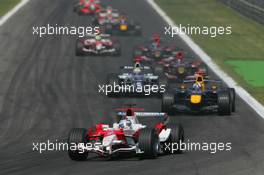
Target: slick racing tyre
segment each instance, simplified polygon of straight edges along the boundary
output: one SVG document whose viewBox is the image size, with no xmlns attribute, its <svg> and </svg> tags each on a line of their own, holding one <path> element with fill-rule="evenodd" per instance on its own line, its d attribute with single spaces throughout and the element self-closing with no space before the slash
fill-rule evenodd
<svg viewBox="0 0 264 175">
<path fill-rule="evenodd" d="M 158 64 L 156 65 L 154 65 L 154 74 L 159 75 L 163 75 L 164 71 L 164 67 L 162 65 Z"/>
<path fill-rule="evenodd" d="M 120 43 L 115 43 L 113 47 L 115 48 L 114 56 L 118 56 L 117 57 L 121 56 L 121 47 Z"/>
<path fill-rule="evenodd" d="M 235 89 L 233 88 L 229 88 L 230 95 L 231 101 L 231 106 L 232 112 L 235 112 L 236 110 L 236 96 Z"/>
<path fill-rule="evenodd" d="M 73 160 L 80 161 L 86 160 L 88 156 L 88 152 L 86 152 L 83 150 L 73 149 L 75 150 L 70 149 L 71 145 L 72 145 L 77 148 L 78 144 L 85 144 L 87 143 L 86 136 L 87 130 L 82 128 L 75 128 L 71 130 L 68 137 L 68 143 L 69 147 L 68 152 L 69 157 Z"/>
<path fill-rule="evenodd" d="M 137 23 L 134 27 L 136 37 L 137 36 L 141 36 L 142 34 L 142 29 L 140 25 L 138 24 Z"/>
<path fill-rule="evenodd" d="M 219 92 L 218 95 L 218 114 L 221 115 L 231 115 L 232 107 L 231 103 L 230 92 L 228 91 L 221 91 L 223 92 Z"/>
<path fill-rule="evenodd" d="M 76 45 L 76 56 L 83 56 L 84 54 L 83 50 L 84 44 L 79 40 L 77 40 Z"/>
<path fill-rule="evenodd" d="M 182 147 L 179 145 L 184 142 L 184 130 L 181 124 L 168 124 L 167 127 L 169 129 L 171 129 L 170 135 L 168 139 L 165 143 L 163 152 L 167 154 L 179 154 L 183 152 Z"/>
<path fill-rule="evenodd" d="M 110 24 L 106 24 L 105 27 L 105 33 L 109 34 L 113 34 L 113 26 Z"/>
<path fill-rule="evenodd" d="M 115 86 L 118 86 L 119 88 L 119 82 L 118 75 L 113 73 L 109 74 L 107 77 L 107 82 L 106 80 L 107 85 L 111 85 L 112 89 L 112 91 L 108 94 L 106 94 L 110 97 L 118 97 L 118 93 L 115 93 L 113 89 L 114 89 Z"/>
<path fill-rule="evenodd" d="M 166 90 L 168 87 L 168 78 L 164 75 L 160 75 L 158 79 L 158 83 L 160 89 L 162 87 Z"/>
<path fill-rule="evenodd" d="M 159 138 L 157 132 L 156 133 L 155 129 L 145 128 L 140 131 L 140 133 L 138 143 L 139 149 L 145 153 L 143 153 L 140 156 L 140 158 L 156 158 L 159 152 L 160 147 L 159 142 Z"/>
<path fill-rule="evenodd" d="M 162 99 L 162 105 L 161 109 L 162 107 L 162 112 L 171 113 L 172 113 L 173 105 L 175 103 L 175 99 L 173 94 L 168 93 L 164 93 L 166 94 L 163 94 Z"/>
<path fill-rule="evenodd" d="M 73 9 L 74 12 L 79 12 L 80 8 L 80 6 L 79 5 L 75 5 Z"/>
<path fill-rule="evenodd" d="M 99 25 L 99 23 L 98 20 L 99 22 L 98 18 L 100 17 L 96 16 L 92 18 L 92 23 L 95 25 Z"/>
</svg>

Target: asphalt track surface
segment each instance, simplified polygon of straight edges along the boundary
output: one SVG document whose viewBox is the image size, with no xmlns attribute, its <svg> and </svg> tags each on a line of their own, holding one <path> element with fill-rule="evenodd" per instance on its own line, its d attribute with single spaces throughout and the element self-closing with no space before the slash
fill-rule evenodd
<svg viewBox="0 0 264 175">
<path fill-rule="evenodd" d="M 147 99 L 128 98 L 118 99 L 109 99 L 103 95 L 98 94 L 98 84 L 104 83 L 108 72 L 117 72 L 121 65 L 131 64 L 131 52 L 134 45 L 138 43 L 139 38 L 120 38 L 122 45 L 122 57 L 92 57 L 78 58 L 74 56 L 75 37 L 61 36 L 55 36 L 40 38 L 32 35 L 32 26 L 51 24 L 72 25 L 90 25 L 90 19 L 86 17 L 80 17 L 73 13 L 73 2 L 69 0 L 32 0 L 0 28 L 0 101 L 1 105 L 0 138 L 0 174 L 64 174 L 134 174 L 168 174 L 205 175 L 223 174 L 242 175 L 262 175 L 264 171 L 264 121 L 240 99 L 237 100 L 237 112 L 231 116 L 218 116 L 214 114 L 203 116 L 182 115 L 173 117 L 172 122 L 181 122 L 185 128 L 186 138 L 194 142 L 232 142 L 232 150 L 212 154 L 200 151 L 190 151 L 180 155 L 174 155 L 162 156 L 155 160 L 139 160 L 135 158 L 111 161 L 99 159 L 92 157 L 83 162 L 76 162 L 69 159 L 66 152 L 45 152 L 41 154 L 32 150 L 32 142 L 37 142 L 51 140 L 65 140 L 70 129 L 74 127 L 89 127 L 96 123 L 104 121 L 111 122 L 114 115 L 113 108 L 121 106 L 125 103 L 135 103 L 149 111 L 160 111 L 161 101 L 155 98 Z M 144 34 L 149 36 L 154 32 L 163 32 L 164 22 L 144 0 L 114 0 L 110 3 L 116 8 L 121 9 L 142 24 L 144 30 Z M 178 38 L 173 41 L 192 54 Z"/>
</svg>

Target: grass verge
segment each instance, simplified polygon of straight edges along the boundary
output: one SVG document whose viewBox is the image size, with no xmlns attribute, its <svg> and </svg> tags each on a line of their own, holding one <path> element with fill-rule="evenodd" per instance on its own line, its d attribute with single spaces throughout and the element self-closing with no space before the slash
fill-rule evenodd
<svg viewBox="0 0 264 175">
<path fill-rule="evenodd" d="M 208 27 L 215 26 L 232 26 L 232 35 L 222 35 L 214 38 L 204 35 L 191 35 L 192 39 L 207 53 L 208 53 L 221 68 L 231 76 L 243 87 L 251 94 L 263 104 L 264 104 L 264 87 L 255 87 L 246 81 L 242 74 L 240 74 L 234 69 L 234 65 L 228 64 L 228 61 L 237 61 L 235 60 L 244 61 L 264 61 L 264 26 L 252 20 L 247 18 L 230 8 L 215 0 L 155 0 L 156 3 L 174 20 L 176 24 L 181 24 L 184 26 L 204 26 Z M 249 72 L 254 70 L 254 66 L 247 68 Z M 264 82 L 264 76 L 258 76 L 262 78 Z M 264 74 L 264 69 L 261 73 Z"/>
<path fill-rule="evenodd" d="M 11 9 L 18 3 L 22 0 L 0 0 L 0 17 L 2 16 Z"/>
</svg>

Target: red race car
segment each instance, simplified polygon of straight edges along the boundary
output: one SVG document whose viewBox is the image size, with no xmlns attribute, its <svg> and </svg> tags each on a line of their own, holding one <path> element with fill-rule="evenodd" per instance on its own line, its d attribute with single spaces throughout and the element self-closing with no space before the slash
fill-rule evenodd
<svg viewBox="0 0 264 175">
<path fill-rule="evenodd" d="M 192 76 L 196 73 L 199 72 L 199 73 L 203 72 L 204 75 L 207 75 L 208 71 L 206 64 L 199 60 L 187 60 L 183 51 L 177 51 L 170 48 L 157 47 L 156 49 L 151 52 L 147 52 L 150 50 L 143 48 L 142 47 L 140 52 L 139 49 L 134 59 L 134 61 L 149 65 L 153 68 L 153 70 L 156 75 L 160 75 L 165 74 L 169 80 L 172 80 L 177 82 L 181 82 L 188 76 Z M 146 51 L 144 54 L 144 50 Z"/>
<path fill-rule="evenodd" d="M 95 35 L 88 35 L 83 38 L 78 39 L 76 43 L 76 56 L 96 55 L 101 55 L 120 56 L 121 54 L 121 46 L 119 42 L 116 38 L 111 37 L 110 35 L 104 34 L 99 34 Z"/>
<path fill-rule="evenodd" d="M 154 112 L 143 112 L 143 109 L 135 108 L 130 106 L 124 108 L 118 109 L 117 117 L 117 121 L 111 126 L 107 124 L 98 124 L 93 128 L 88 129 L 78 128 L 72 129 L 69 134 L 68 141 L 68 145 L 70 145 L 68 152 L 69 157 L 73 160 L 86 160 L 89 153 L 95 153 L 103 157 L 111 158 L 124 153 L 133 153 L 141 158 L 156 158 L 158 154 L 167 153 L 181 153 L 181 149 L 172 150 L 170 146 L 173 143 L 179 146 L 184 140 L 184 130 L 180 124 L 168 124 L 168 117 L 166 113 Z M 150 117 L 152 121 L 156 119 L 158 120 L 152 128 L 139 122 L 140 117 L 146 119 Z"/>
<path fill-rule="evenodd" d="M 95 25 L 102 25 L 111 24 L 115 24 L 119 22 L 120 15 L 118 11 L 119 10 L 114 9 L 110 6 L 106 7 L 108 8 L 103 9 L 98 13 L 94 16 L 92 20 Z"/>
<path fill-rule="evenodd" d="M 154 72 L 159 75 L 164 73 L 167 77 L 169 80 L 173 80 L 178 82 L 182 82 L 185 78 L 189 76 L 193 76 L 198 73 L 201 74 L 205 75 L 204 76 L 208 74 L 208 69 L 206 65 L 206 64 L 199 60 L 191 60 L 189 61 L 185 60 L 182 52 L 179 52 L 176 56 L 163 59 L 156 63 L 156 65 L 154 67 Z"/>
<path fill-rule="evenodd" d="M 139 45 L 134 48 L 133 57 L 136 59 L 141 59 L 142 62 L 151 64 L 161 60 L 165 58 L 168 58 L 175 55 L 180 50 L 173 45 L 168 43 L 162 39 L 160 37 L 158 34 L 153 34 L 152 38 L 144 43 Z"/>
<path fill-rule="evenodd" d="M 99 0 L 80 0 L 80 2 L 74 7 L 74 11 L 78 13 L 80 15 L 93 15 L 100 12 L 102 8 Z"/>
</svg>

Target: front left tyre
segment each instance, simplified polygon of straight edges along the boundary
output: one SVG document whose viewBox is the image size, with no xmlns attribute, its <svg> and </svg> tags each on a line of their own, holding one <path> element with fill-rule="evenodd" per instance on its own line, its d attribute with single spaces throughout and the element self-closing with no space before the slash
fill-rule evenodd
<svg viewBox="0 0 264 175">
<path fill-rule="evenodd" d="M 86 136 L 87 130 L 82 128 L 75 128 L 71 130 L 68 137 L 68 144 L 69 148 L 68 149 L 68 154 L 71 159 L 77 161 L 82 161 L 86 160 L 88 156 L 88 152 L 84 151 L 86 150 L 81 150 L 77 149 L 79 144 L 85 145 L 87 143 Z M 72 149 L 73 147 L 75 149 Z M 72 145 L 72 148 L 71 147 Z"/>
</svg>

